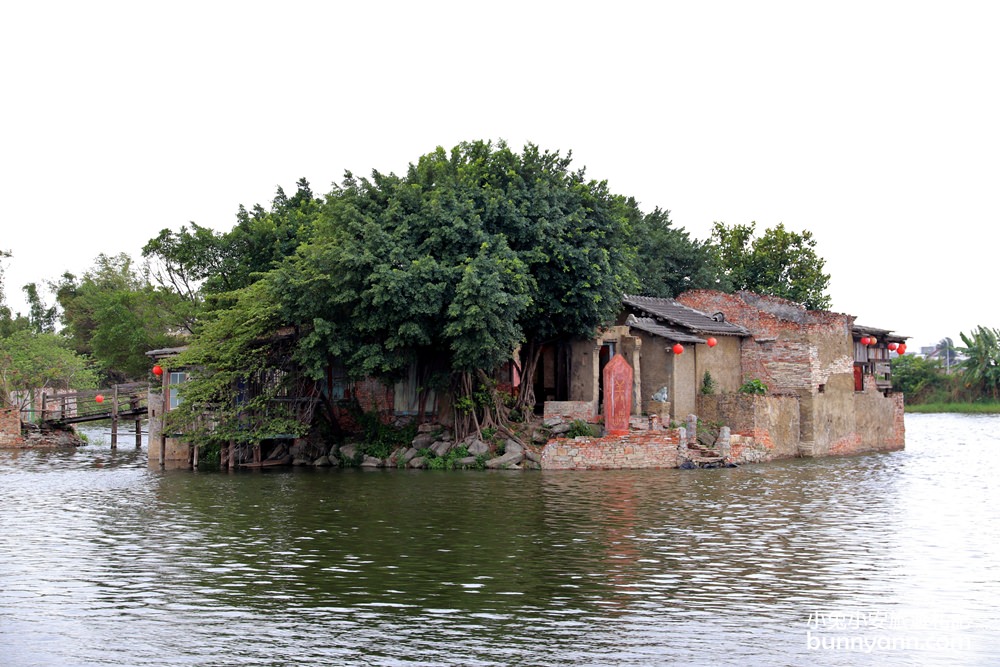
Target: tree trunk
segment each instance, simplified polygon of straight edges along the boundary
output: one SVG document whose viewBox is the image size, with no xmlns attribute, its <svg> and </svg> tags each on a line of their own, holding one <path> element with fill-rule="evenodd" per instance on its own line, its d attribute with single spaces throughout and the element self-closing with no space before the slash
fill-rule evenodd
<svg viewBox="0 0 1000 667">
<path fill-rule="evenodd" d="M 520 391 L 515 406 L 522 414 L 527 415 L 533 413 L 536 400 L 534 388 L 534 379 L 542 350 L 542 345 L 538 344 L 533 340 L 529 340 L 522 348 L 521 352 L 522 362 Z"/>
</svg>

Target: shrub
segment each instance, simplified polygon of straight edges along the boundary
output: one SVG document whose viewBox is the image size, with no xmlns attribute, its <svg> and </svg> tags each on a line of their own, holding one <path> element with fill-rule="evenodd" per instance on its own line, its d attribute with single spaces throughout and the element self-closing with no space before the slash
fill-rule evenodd
<svg viewBox="0 0 1000 667">
<path fill-rule="evenodd" d="M 767 385 L 757 378 L 753 378 L 744 382 L 739 389 L 739 393 L 754 395 L 763 395 L 768 392 Z"/>
<path fill-rule="evenodd" d="M 599 434 L 596 428 L 583 420 L 577 419 L 572 422 L 570 428 L 566 433 L 566 437 L 573 438 L 581 436 L 586 437 L 597 437 Z"/>
</svg>

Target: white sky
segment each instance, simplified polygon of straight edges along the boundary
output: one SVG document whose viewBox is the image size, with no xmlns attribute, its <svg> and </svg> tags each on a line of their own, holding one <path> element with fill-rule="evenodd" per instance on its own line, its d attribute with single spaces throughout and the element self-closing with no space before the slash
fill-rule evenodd
<svg viewBox="0 0 1000 667">
<path fill-rule="evenodd" d="M 14 252 L 5 265 L 7 303 L 24 312 L 22 285 L 85 272 L 100 252 L 133 255 L 161 230 L 194 221 L 221 231 L 232 228 L 238 205 L 269 204 L 278 184 L 291 194 L 303 176 L 321 194 L 345 172 L 400 171 L 424 153 L 465 140 L 505 138 L 516 149 L 529 140 L 547 149 L 572 150 L 575 164 L 650 210 L 659 205 L 696 238 L 708 239 L 713 221 L 813 231 L 831 279 L 834 310 L 858 315 L 858 322 L 910 335 L 912 350 L 981 325 L 1000 328 L 1000 313 L 991 294 L 996 268 L 1000 165 L 1000 2 L 879 2 L 399 2 L 56 2 L 41 0 L 0 5 L 0 248 Z"/>
</svg>

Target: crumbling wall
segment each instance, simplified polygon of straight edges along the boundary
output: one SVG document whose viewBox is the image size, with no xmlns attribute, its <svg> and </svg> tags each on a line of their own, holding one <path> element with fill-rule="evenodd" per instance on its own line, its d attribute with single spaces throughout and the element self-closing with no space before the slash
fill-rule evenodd
<svg viewBox="0 0 1000 667">
<path fill-rule="evenodd" d="M 20 413 L 17 408 L 4 408 L 0 410 L 0 448 L 15 448 L 22 447 L 24 443 L 21 430 Z"/>
</svg>

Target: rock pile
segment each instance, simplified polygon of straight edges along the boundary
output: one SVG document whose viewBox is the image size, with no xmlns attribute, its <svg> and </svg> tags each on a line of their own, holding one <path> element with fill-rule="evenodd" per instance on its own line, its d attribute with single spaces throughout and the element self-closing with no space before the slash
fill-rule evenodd
<svg viewBox="0 0 1000 667">
<path fill-rule="evenodd" d="M 487 442 L 475 435 L 456 441 L 451 431 L 440 424 L 421 424 L 413 440 L 406 446 L 397 448 L 383 459 L 363 453 L 359 445 L 354 443 L 329 446 L 305 440 L 296 441 L 289 450 L 293 465 L 322 467 L 333 466 L 357 466 L 365 468 L 473 468 L 496 469 L 540 469 L 540 454 L 535 446 L 527 446 L 512 438 L 501 440 L 494 438 Z"/>
</svg>

